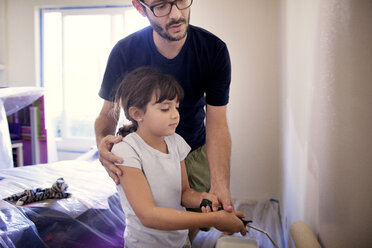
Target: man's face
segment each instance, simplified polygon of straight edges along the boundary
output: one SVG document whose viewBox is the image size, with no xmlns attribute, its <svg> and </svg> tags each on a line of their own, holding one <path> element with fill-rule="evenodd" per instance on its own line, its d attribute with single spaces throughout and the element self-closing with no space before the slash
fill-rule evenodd
<svg viewBox="0 0 372 248">
<path fill-rule="evenodd" d="M 149 10 L 145 8 L 145 12 L 148 18 L 151 25 L 157 34 L 164 39 L 171 41 L 177 41 L 181 40 L 186 37 L 190 18 L 190 8 L 185 9 L 180 11 L 177 6 L 173 5 L 171 11 L 168 16 L 161 17 L 157 17 Z M 152 0 L 148 0 L 144 2 L 150 6 L 166 1 Z"/>
</svg>

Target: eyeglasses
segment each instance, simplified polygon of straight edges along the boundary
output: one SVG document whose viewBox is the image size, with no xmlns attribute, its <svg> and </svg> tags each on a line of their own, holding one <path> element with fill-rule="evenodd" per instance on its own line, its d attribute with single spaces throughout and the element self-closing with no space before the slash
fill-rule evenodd
<svg viewBox="0 0 372 248">
<path fill-rule="evenodd" d="M 173 5 L 176 5 L 179 10 L 183 10 L 189 8 L 192 4 L 193 0 L 175 0 L 171 2 L 164 2 L 156 4 L 152 6 L 150 6 L 144 3 L 143 0 L 140 0 L 139 3 L 148 9 L 151 10 L 155 17 L 161 17 L 169 15 L 172 9 Z"/>
</svg>

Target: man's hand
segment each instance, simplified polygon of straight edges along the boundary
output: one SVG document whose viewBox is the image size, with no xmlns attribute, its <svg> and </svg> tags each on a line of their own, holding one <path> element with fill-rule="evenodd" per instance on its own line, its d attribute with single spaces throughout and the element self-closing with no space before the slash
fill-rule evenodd
<svg viewBox="0 0 372 248">
<path fill-rule="evenodd" d="M 200 202 L 205 199 L 209 200 L 211 202 L 211 206 L 202 206 L 201 209 L 203 213 L 212 212 L 218 211 L 219 203 L 217 196 L 213 194 L 205 192 L 203 192 L 201 193 Z"/>
<path fill-rule="evenodd" d="M 229 212 L 233 212 L 234 208 L 233 202 L 229 191 L 227 188 L 222 187 L 214 188 L 212 186 L 209 192 L 217 196 L 218 200 L 222 206 L 225 211 Z"/>
<path fill-rule="evenodd" d="M 120 183 L 119 178 L 120 177 L 117 177 L 122 175 L 122 171 L 113 163 L 117 163 L 119 164 L 123 163 L 123 159 L 114 155 L 111 151 L 113 145 L 121 141 L 122 140 L 122 136 L 118 136 L 108 135 L 101 140 L 99 147 L 99 160 L 101 163 L 105 168 L 110 177 L 114 180 L 117 185 Z"/>
</svg>

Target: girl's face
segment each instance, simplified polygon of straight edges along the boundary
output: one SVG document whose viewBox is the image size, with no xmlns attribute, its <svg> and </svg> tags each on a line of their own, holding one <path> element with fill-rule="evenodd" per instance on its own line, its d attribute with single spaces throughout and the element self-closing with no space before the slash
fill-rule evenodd
<svg viewBox="0 0 372 248">
<path fill-rule="evenodd" d="M 179 103 L 177 99 L 169 100 L 165 100 L 159 103 L 156 103 L 156 97 L 154 93 L 151 100 L 147 105 L 145 114 L 143 113 L 142 121 L 139 122 L 139 127 L 148 135 L 157 136 L 161 137 L 162 136 L 168 136 L 174 134 L 179 122 L 180 116 L 178 111 Z"/>
</svg>

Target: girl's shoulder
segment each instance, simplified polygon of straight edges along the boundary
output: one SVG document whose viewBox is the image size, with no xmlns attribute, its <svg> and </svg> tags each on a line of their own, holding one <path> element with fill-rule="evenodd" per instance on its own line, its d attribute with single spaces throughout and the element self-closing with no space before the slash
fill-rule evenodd
<svg viewBox="0 0 372 248">
<path fill-rule="evenodd" d="M 131 133 L 124 137 L 120 142 L 113 145 L 111 152 L 116 155 L 119 156 L 121 155 L 128 156 L 138 155 L 141 146 L 140 142 L 136 136 L 135 133 Z"/>
<path fill-rule="evenodd" d="M 111 152 L 115 155 L 123 159 L 123 164 L 116 164 L 119 165 L 138 168 L 138 169 L 142 169 L 142 156 L 143 158 L 141 147 L 137 142 L 135 137 L 131 137 L 134 136 L 130 134 L 125 137 L 118 143 L 113 145 Z"/>
<path fill-rule="evenodd" d="M 173 135 L 167 136 L 164 138 L 169 140 L 169 144 L 175 151 L 178 155 L 180 159 L 180 161 L 184 160 L 184 159 L 187 155 L 190 152 L 191 148 L 183 138 L 179 134 L 175 133 Z"/>
</svg>

